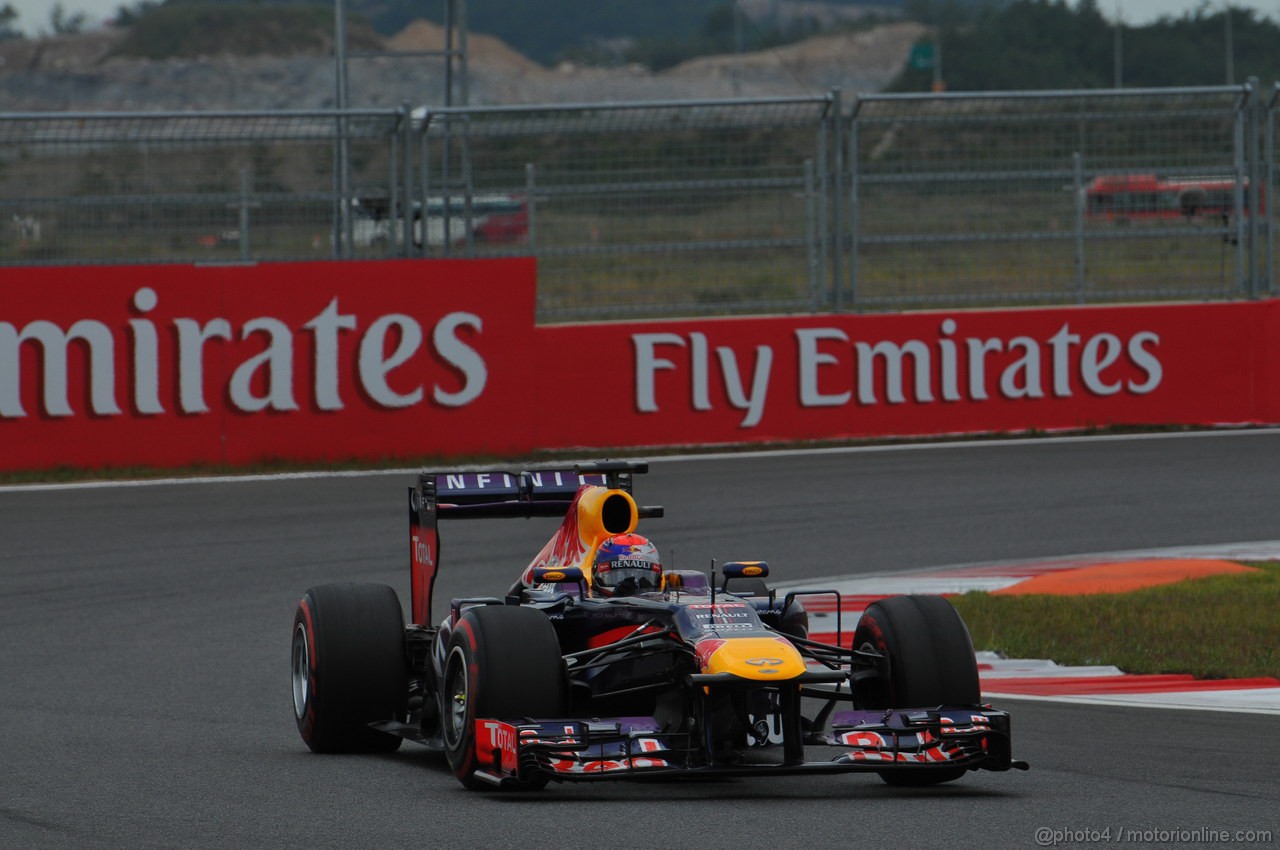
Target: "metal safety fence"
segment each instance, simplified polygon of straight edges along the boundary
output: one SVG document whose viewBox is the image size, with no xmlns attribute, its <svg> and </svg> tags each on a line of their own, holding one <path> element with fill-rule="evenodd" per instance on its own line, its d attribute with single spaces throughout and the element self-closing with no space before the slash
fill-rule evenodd
<svg viewBox="0 0 1280 850">
<path fill-rule="evenodd" d="M 849 302 L 859 308 L 963 304 L 1246 297 L 1270 291 L 1266 247 L 1271 244 L 1275 148 L 1259 146 L 1274 118 L 1256 84 L 1219 88 L 863 97 L 854 106 L 850 134 L 852 240 Z"/>
<path fill-rule="evenodd" d="M 838 113 L 836 98 L 824 98 L 439 110 L 427 113 L 417 127 L 421 169 L 420 197 L 428 198 L 435 227 L 413 243 L 419 253 L 473 255 L 525 250 L 539 261 L 539 314 L 544 320 L 625 314 L 680 314 L 823 309 L 829 298 L 828 253 L 832 130 Z"/>
<path fill-rule="evenodd" d="M 326 258 L 536 256 L 539 264 L 538 316 L 543 322 L 595 318 L 1257 297 L 1275 292 L 1275 205 L 1280 87 L 1265 90 L 1254 81 L 1240 87 L 977 94 L 826 96 L 779 99 L 265 113 L 0 114 L 0 282 L 4 265 L 128 262 L 229 262 Z"/>
<path fill-rule="evenodd" d="M 339 198 L 340 153 L 344 152 L 356 181 L 397 186 L 403 111 L 399 111 L 303 112 L 0 114 L 0 213 L 10 226 L 0 241 L 0 262 L 7 264 L 137 262 L 208 262 L 332 257 L 345 216 Z"/>
</svg>

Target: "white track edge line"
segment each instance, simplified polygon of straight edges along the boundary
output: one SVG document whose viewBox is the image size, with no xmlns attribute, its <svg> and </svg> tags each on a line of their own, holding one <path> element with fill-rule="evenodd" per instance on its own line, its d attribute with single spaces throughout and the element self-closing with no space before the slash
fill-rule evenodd
<svg viewBox="0 0 1280 850">
<path fill-rule="evenodd" d="M 997 439 L 962 439 L 933 442 L 880 445 L 841 446 L 803 449 L 778 449 L 754 451 L 747 445 L 733 451 L 656 456 L 651 463 L 717 461 L 886 452 L 1016 447 L 1034 445 L 1057 445 L 1090 442 L 1112 442 L 1280 435 L 1280 427 L 1227 427 L 1217 430 L 1128 434 L 1069 435 L 1053 437 L 1032 437 Z M 187 477 L 35 484 L 0 485 L 0 492 L 31 492 L 198 484 L 196 485 L 339 478 L 379 477 L 417 474 L 423 467 L 405 467 L 389 469 L 291 472 L 287 473 Z M 492 469 L 502 463 L 450 467 L 463 471 Z M 529 466 L 555 466 L 556 462 L 540 462 Z M 628 452 L 632 455 L 644 455 L 644 448 Z M 571 465 L 575 461 L 566 459 L 563 465 Z"/>
<path fill-rule="evenodd" d="M 1044 695 L 1030 695 L 983 691 L 981 695 L 984 702 L 989 702 L 993 699 L 1008 700 L 1016 700 L 1084 705 L 1099 705 L 1143 710 L 1150 709 L 1189 711 L 1208 711 L 1245 714 L 1280 715 L 1280 708 L 1195 705 L 1182 705 L 1154 702 L 1135 702 L 1102 697 L 1097 698 L 1081 695 L 1048 696 Z"/>
</svg>

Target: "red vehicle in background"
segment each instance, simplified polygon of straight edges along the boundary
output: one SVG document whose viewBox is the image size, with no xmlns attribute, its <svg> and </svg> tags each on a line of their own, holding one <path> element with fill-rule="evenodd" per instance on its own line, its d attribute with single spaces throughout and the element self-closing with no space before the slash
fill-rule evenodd
<svg viewBox="0 0 1280 850">
<path fill-rule="evenodd" d="M 1120 222 L 1186 218 L 1230 218 L 1235 212 L 1235 179 L 1225 176 L 1165 178 L 1152 174 L 1099 175 L 1085 187 L 1085 213 L 1088 218 Z M 1243 184 L 1243 211 L 1249 216 L 1252 203 L 1250 188 L 1247 181 Z M 1264 192 L 1259 198 L 1259 212 L 1266 213 L 1266 200 Z"/>
</svg>

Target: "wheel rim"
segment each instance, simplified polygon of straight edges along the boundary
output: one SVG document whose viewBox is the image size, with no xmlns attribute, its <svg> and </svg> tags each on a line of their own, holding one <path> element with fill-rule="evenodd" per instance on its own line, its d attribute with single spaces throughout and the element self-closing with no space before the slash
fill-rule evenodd
<svg viewBox="0 0 1280 850">
<path fill-rule="evenodd" d="M 295 630 L 292 647 L 292 686 L 295 715 L 299 720 L 304 716 L 309 695 L 310 667 L 309 660 L 309 649 L 306 632 L 304 625 L 299 623 Z"/>
<path fill-rule="evenodd" d="M 454 647 L 448 659 L 445 692 L 444 728 L 447 746 L 457 748 L 465 736 L 468 701 L 468 674 L 466 660 L 460 647 Z"/>
</svg>

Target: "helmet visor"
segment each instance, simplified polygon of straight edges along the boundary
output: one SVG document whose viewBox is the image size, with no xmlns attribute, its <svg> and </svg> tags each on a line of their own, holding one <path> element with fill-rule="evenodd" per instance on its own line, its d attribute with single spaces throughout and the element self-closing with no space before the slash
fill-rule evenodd
<svg viewBox="0 0 1280 850">
<path fill-rule="evenodd" d="M 597 568 L 595 581 L 603 587 L 608 588 L 616 588 L 629 579 L 633 579 L 635 588 L 641 591 L 658 589 L 661 574 L 659 565 L 646 563 L 642 566 L 616 566 L 610 565 L 606 568 Z"/>
</svg>

